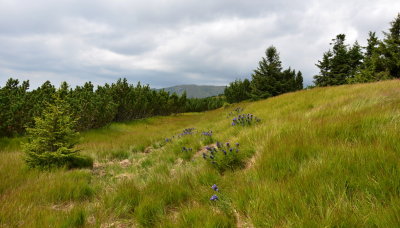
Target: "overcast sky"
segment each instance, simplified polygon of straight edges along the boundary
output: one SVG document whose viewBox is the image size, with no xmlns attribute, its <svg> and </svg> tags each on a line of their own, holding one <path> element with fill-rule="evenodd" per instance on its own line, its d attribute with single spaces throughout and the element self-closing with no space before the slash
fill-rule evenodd
<svg viewBox="0 0 400 228">
<path fill-rule="evenodd" d="M 302 71 L 306 84 L 310 84 L 318 69 L 315 64 L 329 48 L 330 40 L 340 33 L 346 33 L 349 44 L 357 40 L 364 45 L 369 30 L 376 31 L 379 36 L 389 28 L 389 22 L 393 20 L 400 11 L 400 0 L 305 0 L 299 1 L 279 0 L 148 0 L 144 1 L 134 0 L 0 0 L 0 87 L 10 77 L 30 80 L 33 89 L 47 80 L 58 86 L 61 81 L 66 81 L 75 86 L 91 80 L 94 84 L 112 83 L 121 77 L 126 77 L 132 83 L 139 81 L 157 88 L 181 84 L 225 85 L 237 78 L 249 78 L 268 46 L 273 45 L 278 49 L 284 67 L 291 67 Z"/>
</svg>

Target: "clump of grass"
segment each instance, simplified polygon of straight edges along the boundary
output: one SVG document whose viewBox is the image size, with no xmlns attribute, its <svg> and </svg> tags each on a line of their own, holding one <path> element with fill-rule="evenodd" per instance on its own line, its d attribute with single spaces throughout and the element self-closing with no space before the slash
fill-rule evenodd
<svg viewBox="0 0 400 228">
<path fill-rule="evenodd" d="M 205 131 L 201 133 L 201 140 L 203 144 L 204 145 L 208 145 L 213 143 L 214 141 L 213 137 L 213 133 L 210 129 L 209 131 Z"/>
<path fill-rule="evenodd" d="M 198 139 L 199 138 L 194 135 L 191 134 L 185 137 L 182 137 L 177 140 L 169 147 L 166 150 L 172 149 L 176 155 L 185 160 L 190 160 L 195 152 L 196 151 L 200 148 L 200 143 Z"/>
<path fill-rule="evenodd" d="M 239 147 L 239 143 L 232 145 L 228 142 L 224 144 L 217 142 L 217 147 L 207 147 L 207 153 L 203 153 L 202 156 L 206 160 L 215 168 L 221 173 L 227 170 L 233 170 L 244 167 L 246 155 L 240 152 Z"/>
<path fill-rule="evenodd" d="M 92 176 L 88 172 L 84 172 L 76 170 L 76 171 L 63 174 L 61 173 L 57 173 L 63 177 L 55 179 L 49 177 L 46 183 L 46 187 L 43 187 L 38 190 L 36 190 L 35 197 L 41 197 L 49 202 L 57 202 L 74 201 L 78 201 L 87 200 L 93 197 L 96 191 L 95 187 L 91 183 Z"/>
<path fill-rule="evenodd" d="M 140 225 L 147 227 L 155 225 L 161 218 L 166 212 L 168 208 L 170 208 L 179 205 L 185 201 L 190 197 L 189 193 L 190 189 L 181 187 L 187 183 L 185 179 L 179 179 L 174 181 L 170 181 L 163 178 L 159 180 L 151 181 L 142 192 L 142 198 L 135 210 L 134 214 L 136 219 Z"/>
<path fill-rule="evenodd" d="M 138 145 L 133 145 L 129 147 L 128 151 L 132 153 L 143 152 L 144 152 L 145 148 L 145 145 L 140 144 Z"/>
<path fill-rule="evenodd" d="M 84 227 L 84 226 L 86 222 L 86 218 L 87 216 L 85 211 L 81 208 L 77 209 L 75 209 L 70 212 L 66 217 L 66 220 L 61 227 L 65 228 L 74 227 Z"/>
<path fill-rule="evenodd" d="M 116 149 L 118 150 L 114 150 L 109 153 L 108 158 L 112 160 L 115 159 L 121 160 L 126 159 L 128 159 L 130 157 L 131 153 L 129 151 L 120 149 Z"/>
<path fill-rule="evenodd" d="M 135 211 L 135 217 L 139 224 L 145 227 L 150 227 L 155 225 L 155 224 L 160 218 L 164 213 L 164 206 L 165 206 L 164 202 L 160 201 L 156 199 L 148 198 L 146 198 L 146 199 L 142 201 Z"/>
<path fill-rule="evenodd" d="M 111 194 L 106 196 L 105 200 L 105 204 L 107 208 L 111 208 L 114 213 L 119 217 L 130 217 L 134 212 L 136 207 L 139 203 L 141 198 L 141 194 L 140 190 L 137 186 L 137 184 L 132 181 L 125 181 L 116 186 L 116 191 Z"/>
<path fill-rule="evenodd" d="M 252 114 L 241 114 L 234 118 L 233 117 L 232 124 L 230 125 L 235 126 L 248 126 L 252 125 L 261 121 L 262 120 Z"/>
<path fill-rule="evenodd" d="M 236 227 L 235 221 L 234 217 L 219 210 L 217 210 L 210 205 L 195 205 L 186 207 L 179 213 L 177 218 L 172 221 L 168 221 L 162 225 L 165 227 L 208 227 L 229 228 Z"/>
<path fill-rule="evenodd" d="M 183 130 L 182 133 L 179 134 L 178 137 L 182 137 L 188 135 L 193 135 L 195 132 L 195 128 L 187 128 Z"/>
<path fill-rule="evenodd" d="M 229 117 L 238 115 L 239 114 L 244 111 L 244 108 L 240 107 L 238 107 L 236 108 L 230 112 L 229 112 L 227 116 Z"/>
</svg>

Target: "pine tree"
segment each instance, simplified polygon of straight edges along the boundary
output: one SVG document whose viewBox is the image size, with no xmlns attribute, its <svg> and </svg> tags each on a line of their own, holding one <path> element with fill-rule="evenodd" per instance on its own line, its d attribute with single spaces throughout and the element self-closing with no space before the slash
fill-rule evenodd
<svg viewBox="0 0 400 228">
<path fill-rule="evenodd" d="M 296 76 L 295 79 L 295 90 L 302 90 L 303 88 L 303 79 L 301 71 L 298 71 Z"/>
<path fill-rule="evenodd" d="M 225 88 L 224 93 L 226 97 L 227 102 L 232 103 L 238 102 L 249 99 L 250 97 L 250 81 L 247 79 L 242 80 L 234 80 L 236 81 L 230 83 L 228 87 Z"/>
<path fill-rule="evenodd" d="M 332 50 L 329 50 L 323 54 L 323 57 L 321 61 L 320 59 L 316 65 L 320 70 L 320 71 L 319 75 L 315 75 L 314 78 L 314 82 L 316 86 L 326 86 L 330 85 L 331 71 L 331 64 L 332 66 L 331 59 L 333 55 L 334 54 L 330 51 Z"/>
<path fill-rule="evenodd" d="M 42 117 L 35 117 L 35 126 L 32 128 L 27 128 L 28 137 L 29 141 L 22 146 L 26 154 L 26 162 L 29 167 L 43 169 L 49 169 L 64 166 L 68 168 L 87 167 L 91 167 L 93 163 L 92 159 L 79 155 L 77 150 L 75 148 L 77 132 L 74 130 L 77 120 L 72 118 L 65 101 L 61 100 L 59 96 L 55 96 L 54 103 L 48 105 L 44 112 Z"/>
<path fill-rule="evenodd" d="M 331 76 L 329 81 L 329 85 L 339 85 L 346 84 L 346 80 L 349 75 L 351 70 L 350 61 L 348 54 L 347 45 L 346 46 L 344 42 L 345 40 L 345 35 L 343 34 L 339 34 L 336 38 L 337 39 L 333 39 L 333 57 L 331 60 L 332 64 L 331 65 Z"/>
<path fill-rule="evenodd" d="M 384 44 L 382 47 L 382 53 L 384 56 L 385 71 L 389 73 L 390 77 L 399 78 L 400 78 L 400 12 L 395 19 L 389 24 L 391 24 L 391 28 L 390 28 L 388 33 L 384 33 L 385 37 L 384 42 L 383 40 Z"/>
<path fill-rule="evenodd" d="M 281 72 L 282 68 L 281 63 L 277 49 L 273 46 L 271 46 L 265 51 L 266 57 L 262 57 L 262 59 L 259 63 L 259 67 L 255 70 L 252 76 L 251 87 L 251 97 L 254 99 L 260 99 L 267 98 L 271 96 L 275 96 L 279 94 L 280 90 L 279 80 L 280 82 Z"/>
<path fill-rule="evenodd" d="M 383 43 L 377 37 L 375 32 L 369 32 L 369 37 L 367 41 L 367 46 L 363 48 L 365 53 L 364 58 L 361 65 L 356 69 L 358 70 L 354 77 L 348 80 L 349 83 L 360 83 L 376 81 L 387 79 L 389 78 L 389 73 L 385 70 L 383 54 L 382 53 L 383 47 Z"/>
<path fill-rule="evenodd" d="M 314 83 L 318 86 L 326 86 L 347 84 L 349 80 L 355 77 L 356 74 L 359 67 L 362 64 L 363 54 L 360 46 L 357 41 L 353 46 L 349 47 L 345 43 L 345 34 L 338 34 L 331 44 L 333 45 L 332 50 L 329 50 L 323 54 L 323 58 L 316 65 L 320 70 L 320 74 L 315 76 L 314 77 Z"/>
</svg>

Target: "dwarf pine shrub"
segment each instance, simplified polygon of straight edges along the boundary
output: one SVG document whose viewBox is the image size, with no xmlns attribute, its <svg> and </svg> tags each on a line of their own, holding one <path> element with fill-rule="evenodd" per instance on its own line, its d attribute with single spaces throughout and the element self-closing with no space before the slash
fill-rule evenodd
<svg viewBox="0 0 400 228">
<path fill-rule="evenodd" d="M 43 169 L 49 169 L 59 167 L 75 168 L 86 167 L 90 167 L 94 164 L 91 158 L 80 155 L 77 149 L 74 148 L 76 144 L 77 133 L 74 129 L 77 120 L 72 118 L 68 111 L 68 105 L 59 96 L 55 96 L 55 102 L 52 104 L 48 104 L 47 108 L 44 111 L 42 117 L 38 117 L 34 118 L 35 124 L 33 128 L 27 128 L 28 138 L 28 142 L 23 145 L 23 148 L 26 155 L 25 161 L 29 167 Z"/>
</svg>

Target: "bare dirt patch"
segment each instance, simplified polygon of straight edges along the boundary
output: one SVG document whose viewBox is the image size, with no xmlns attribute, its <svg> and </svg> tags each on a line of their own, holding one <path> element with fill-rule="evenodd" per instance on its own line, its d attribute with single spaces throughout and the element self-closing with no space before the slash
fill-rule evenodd
<svg viewBox="0 0 400 228">
<path fill-rule="evenodd" d="M 247 162 L 245 166 L 245 169 L 249 169 L 253 167 L 256 161 L 256 154 L 254 154 Z"/>
<path fill-rule="evenodd" d="M 216 147 L 216 143 L 215 143 L 213 144 L 212 144 L 204 146 L 198 151 L 196 153 L 194 156 L 194 158 L 199 157 L 204 153 L 207 153 L 208 150 L 206 149 L 209 147 Z"/>
<path fill-rule="evenodd" d="M 133 223 L 128 221 L 117 221 L 113 222 L 104 224 L 101 224 L 100 228 L 122 228 L 135 227 L 137 226 Z"/>
<path fill-rule="evenodd" d="M 72 208 L 73 210 L 74 204 L 70 202 L 66 202 L 66 203 L 59 204 L 51 206 L 52 209 L 58 211 L 70 211 Z"/>
<path fill-rule="evenodd" d="M 243 216 L 235 210 L 233 211 L 236 219 L 236 224 L 238 228 L 254 228 L 254 226 L 250 221 L 249 222 L 247 218 Z"/>
<path fill-rule="evenodd" d="M 131 165 L 132 163 L 131 164 L 130 160 L 126 159 L 119 162 L 119 163 L 121 167 L 125 168 Z"/>
<path fill-rule="evenodd" d="M 150 145 L 149 147 L 145 148 L 146 149 L 142 152 L 147 153 L 151 153 L 153 149 Z"/>
<path fill-rule="evenodd" d="M 133 178 L 135 176 L 131 173 L 122 173 L 114 177 L 117 179 L 125 180 L 129 180 Z"/>
</svg>

